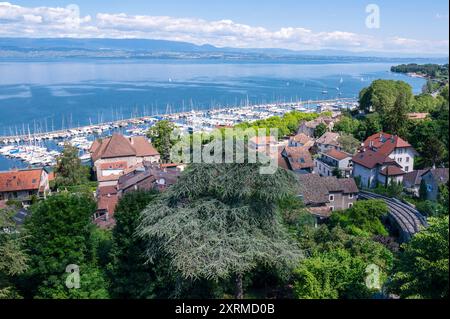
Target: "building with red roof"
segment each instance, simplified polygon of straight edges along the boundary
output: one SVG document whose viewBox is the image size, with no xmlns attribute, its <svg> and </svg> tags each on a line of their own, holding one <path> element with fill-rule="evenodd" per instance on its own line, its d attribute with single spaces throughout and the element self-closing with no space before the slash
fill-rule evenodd
<svg viewBox="0 0 450 319">
<path fill-rule="evenodd" d="M 44 196 L 49 190 L 49 186 L 48 173 L 42 168 L 35 169 L 13 170 L 4 172 L 0 172 L 0 200 L 17 199 L 25 201 L 30 200 L 31 196 Z"/>
<path fill-rule="evenodd" d="M 116 185 L 120 177 L 130 168 L 144 162 L 158 163 L 160 159 L 160 155 L 145 136 L 136 136 L 128 138 L 120 134 L 114 134 L 110 137 L 97 140 L 92 144 L 90 151 L 92 160 L 100 187 L 105 186 L 112 186 Z"/>
<path fill-rule="evenodd" d="M 378 183 L 386 185 L 392 182 L 402 183 L 404 175 L 413 170 L 414 166 L 414 159 L 417 153 L 409 143 L 398 136 L 380 132 L 368 137 L 364 142 L 358 153 L 352 157 L 353 167 L 353 176 L 360 178 L 362 186 L 372 188 Z"/>
<path fill-rule="evenodd" d="M 320 153 L 320 157 L 316 158 L 314 161 L 314 172 L 322 176 L 333 176 L 333 174 L 336 170 L 340 170 L 341 176 L 347 178 L 351 176 L 352 172 L 352 155 L 348 153 L 334 149 L 331 149 L 324 153 Z"/>
<path fill-rule="evenodd" d="M 94 220 L 96 224 L 103 228 L 109 228 L 115 225 L 114 213 L 119 200 L 127 193 L 135 191 L 143 191 L 154 190 L 163 191 L 172 185 L 176 183 L 183 169 L 183 165 L 173 164 L 157 164 L 148 162 L 144 162 L 125 170 L 123 174 L 120 176 L 116 185 L 107 185 L 99 186 L 96 193 L 97 205 L 97 209 L 94 215 Z"/>
</svg>

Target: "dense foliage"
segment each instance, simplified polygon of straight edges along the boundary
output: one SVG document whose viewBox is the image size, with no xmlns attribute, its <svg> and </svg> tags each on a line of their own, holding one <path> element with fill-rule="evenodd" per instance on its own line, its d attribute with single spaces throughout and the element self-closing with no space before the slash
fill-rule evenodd
<svg viewBox="0 0 450 319">
<path fill-rule="evenodd" d="M 79 153 L 77 148 L 69 144 L 65 144 L 62 154 L 58 157 L 56 166 L 55 171 L 55 186 L 58 188 L 62 187 L 79 185 L 88 183 L 90 175 L 90 168 L 82 165 L 81 161 L 78 155 Z"/>
<path fill-rule="evenodd" d="M 47 200 L 40 202 L 33 207 L 32 214 L 25 226 L 26 239 L 25 244 L 25 250 L 29 259 L 29 269 L 24 275 L 21 284 L 24 293 L 27 297 L 44 298 L 104 298 L 108 297 L 105 280 L 96 266 L 97 261 L 94 249 L 93 233 L 95 228 L 91 221 L 91 216 L 95 208 L 95 203 L 92 198 L 84 194 L 63 192 L 59 194 L 50 196 Z M 81 283 L 81 289 L 68 289 L 64 283 L 67 277 L 66 268 L 70 265 L 78 265 L 80 269 Z"/>
<path fill-rule="evenodd" d="M 416 64 L 404 64 L 400 65 L 391 67 L 391 72 L 404 73 L 415 73 L 434 78 L 448 78 L 448 64 L 443 65 L 433 64 L 426 64 L 422 65 Z"/>
<path fill-rule="evenodd" d="M 109 258 L 111 258 L 109 274 L 111 282 L 111 294 L 113 298 L 130 299 L 149 298 L 155 296 L 155 288 L 158 283 L 153 266 L 145 264 L 146 260 L 144 255 L 145 247 L 145 243 L 142 239 L 135 235 L 136 230 L 140 222 L 140 214 L 150 203 L 154 201 L 157 194 L 153 192 L 136 191 L 136 192 L 127 193 L 119 202 L 114 215 L 116 221 L 116 225 L 112 232 L 112 245 Z M 169 281 L 164 284 L 169 287 Z M 158 270 L 163 274 L 163 269 Z"/>
<path fill-rule="evenodd" d="M 379 289 L 373 289 L 366 286 L 367 267 L 372 264 L 377 265 L 380 270 L 379 284 L 380 288 L 386 281 L 394 260 L 392 252 L 382 244 L 373 240 L 369 237 L 350 234 L 339 226 L 322 225 L 317 228 L 306 226 L 299 228 L 298 237 L 301 248 L 309 252 L 309 258 L 303 260 L 294 272 L 294 293 L 299 298 L 309 299 L 368 298 L 375 293 L 379 293 Z"/>
<path fill-rule="evenodd" d="M 279 138 L 285 136 L 295 134 L 301 121 L 310 121 L 316 119 L 319 115 L 315 113 L 303 113 L 296 111 L 285 113 L 282 117 L 278 116 L 271 117 L 267 119 L 254 121 L 255 122 L 249 123 L 245 122 L 237 125 L 236 128 L 246 129 L 251 128 L 257 129 L 260 128 L 267 128 L 278 129 L 278 134 Z"/>
<path fill-rule="evenodd" d="M 13 280 L 26 271 L 27 267 L 28 259 L 23 250 L 23 237 L 17 232 L 17 228 L 12 218 L 15 211 L 7 208 L 3 209 L 0 209 L 0 299 L 5 299 L 22 298 L 14 286 Z"/>
<path fill-rule="evenodd" d="M 161 120 L 163 121 L 158 121 L 155 125 L 150 128 L 147 133 L 147 137 L 150 138 L 152 143 L 156 148 L 160 154 L 162 162 L 166 163 L 170 162 L 170 153 L 171 147 L 175 144 L 176 140 L 173 138 L 172 134 L 175 130 L 175 126 L 172 122 L 165 120 Z"/>
<path fill-rule="evenodd" d="M 236 297 L 242 298 L 242 277 L 260 265 L 270 265 L 276 268 L 286 268 L 302 255 L 289 237 L 280 223 L 276 208 L 276 202 L 291 194 L 294 183 L 293 175 L 285 170 L 279 170 L 273 175 L 261 175 L 257 164 L 192 164 L 182 176 L 178 183 L 159 198 L 155 203 L 144 210 L 142 224 L 139 229 L 139 233 L 147 242 L 147 252 L 150 263 L 161 254 L 169 256 L 171 267 L 188 279 L 203 279 L 215 281 L 236 276 Z"/>
<path fill-rule="evenodd" d="M 414 236 L 410 243 L 404 244 L 404 251 L 400 253 L 400 258 L 396 268 L 396 272 L 393 278 L 392 289 L 403 298 L 449 298 L 449 218 L 447 216 L 439 218 L 429 218 L 429 227 Z"/>
<path fill-rule="evenodd" d="M 388 208 L 384 201 L 378 200 L 370 200 L 366 201 L 357 201 L 350 209 L 343 211 L 334 213 L 331 217 L 330 222 L 331 225 L 339 225 L 349 233 L 355 235 L 369 237 L 375 235 L 388 235 L 388 234 L 381 221 L 382 218 L 386 216 L 388 212 Z"/>
</svg>

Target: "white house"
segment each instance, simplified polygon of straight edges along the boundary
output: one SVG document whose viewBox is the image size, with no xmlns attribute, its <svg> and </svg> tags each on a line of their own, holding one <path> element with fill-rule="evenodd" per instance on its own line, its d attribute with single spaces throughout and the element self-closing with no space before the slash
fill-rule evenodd
<svg viewBox="0 0 450 319">
<path fill-rule="evenodd" d="M 335 132 L 326 132 L 320 137 L 316 140 L 315 144 L 319 153 L 325 153 L 328 151 L 333 149 L 339 151 L 342 149 L 340 144 L 339 142 L 340 134 Z"/>
<path fill-rule="evenodd" d="M 411 145 L 406 141 L 397 136 L 381 132 L 370 136 L 363 144 L 359 152 L 352 158 L 353 166 L 353 177 L 361 179 L 361 186 L 369 188 L 375 187 L 377 183 L 386 185 L 392 182 L 402 183 L 404 175 L 413 170 L 414 164 L 414 159 L 417 153 Z"/>
<path fill-rule="evenodd" d="M 352 171 L 352 155 L 344 152 L 331 149 L 325 153 L 321 153 L 319 157 L 314 160 L 314 172 L 322 176 L 333 176 L 333 172 L 338 168 L 341 173 L 342 177 L 350 178 Z"/>
</svg>

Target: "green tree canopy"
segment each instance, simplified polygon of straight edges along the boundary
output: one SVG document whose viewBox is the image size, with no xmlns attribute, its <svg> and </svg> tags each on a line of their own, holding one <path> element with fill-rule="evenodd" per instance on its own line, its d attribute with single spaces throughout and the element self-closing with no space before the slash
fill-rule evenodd
<svg viewBox="0 0 450 319">
<path fill-rule="evenodd" d="M 403 245 L 404 250 L 401 254 L 396 269 L 392 284 L 392 290 L 404 298 L 423 298 L 436 299 L 449 297 L 449 218 L 447 216 L 440 218 L 429 218 L 429 227 L 423 230 L 414 236 L 410 242 Z"/>
<path fill-rule="evenodd" d="M 413 99 L 412 89 L 410 85 L 402 81 L 384 80 L 376 80 L 367 88 L 363 89 L 360 93 L 360 108 L 367 113 L 371 110 L 383 114 L 393 110 L 395 103 L 401 94 L 408 105 Z"/>
<path fill-rule="evenodd" d="M 192 164 L 183 174 L 178 182 L 143 212 L 143 220 L 138 232 L 147 242 L 147 252 L 150 263 L 161 252 L 168 255 L 173 268 L 189 279 L 216 279 L 236 277 L 236 298 L 242 298 L 242 276 L 260 264 L 283 268 L 295 261 L 301 255 L 280 222 L 275 203 L 292 193 L 296 180 L 290 172 L 279 168 L 274 175 L 260 175 L 258 164 Z"/>
<path fill-rule="evenodd" d="M 370 236 L 377 235 L 388 235 L 387 231 L 381 222 L 381 218 L 388 214 L 388 207 L 382 200 L 368 200 L 366 201 L 358 201 L 350 208 L 344 211 L 333 213 L 330 220 L 330 225 L 339 225 L 352 234 L 361 236 L 362 235 Z"/>
<path fill-rule="evenodd" d="M 141 238 L 135 235 L 136 230 L 140 222 L 141 213 L 148 205 L 154 201 L 157 195 L 156 192 L 137 191 L 125 194 L 120 200 L 116 208 L 114 216 L 117 224 L 113 230 L 113 243 L 111 251 L 111 257 L 112 261 L 110 266 L 111 290 L 113 298 L 128 299 L 133 299 L 148 298 L 154 296 L 155 292 L 155 286 L 158 280 L 156 277 L 155 266 L 151 265 L 146 265 L 146 259 L 144 255 L 145 249 L 145 241 Z M 170 282 L 165 282 L 166 286 L 169 286 Z M 162 274 L 164 269 L 158 269 Z"/>
<path fill-rule="evenodd" d="M 361 145 L 360 141 L 351 135 L 346 133 L 341 133 L 339 139 L 338 137 L 338 141 L 344 151 L 348 153 L 352 154 L 356 153 L 357 149 Z"/>
<path fill-rule="evenodd" d="M 155 125 L 150 128 L 147 133 L 147 137 L 150 138 L 152 143 L 156 148 L 160 154 L 162 162 L 166 163 L 170 162 L 170 151 L 172 147 L 176 141 L 173 139 L 172 134 L 175 129 L 175 125 L 171 122 L 167 120 L 161 120 L 163 121 L 158 121 Z"/>
<path fill-rule="evenodd" d="M 77 185 L 86 184 L 89 180 L 89 167 L 83 166 L 79 157 L 78 156 L 79 152 L 77 148 L 71 145 L 66 143 L 64 147 L 63 151 L 60 157 L 58 157 L 55 172 L 56 179 L 55 180 L 56 187 L 73 186 Z"/>
<path fill-rule="evenodd" d="M 23 238 L 16 230 L 15 224 L 11 217 L 15 214 L 15 210 L 5 209 L 0 209 L 0 299 L 13 299 L 21 297 L 15 287 L 12 281 L 19 275 L 25 272 L 27 268 L 28 259 L 23 250 Z"/>
<path fill-rule="evenodd" d="M 321 124 L 317 125 L 314 131 L 314 137 L 318 138 L 322 136 L 322 135 L 326 133 L 327 129 L 327 126 L 323 123 L 319 123 Z"/>
<path fill-rule="evenodd" d="M 43 298 L 54 296 L 66 296 L 71 299 L 80 296 L 90 296 L 91 292 L 100 290 L 106 293 L 106 288 L 98 284 L 104 282 L 103 278 L 91 278 L 96 274 L 101 274 L 96 269 L 95 253 L 93 251 L 94 244 L 92 238 L 94 226 L 90 220 L 96 206 L 92 197 L 85 194 L 62 192 L 36 204 L 32 209 L 32 215 L 26 222 L 25 227 L 26 239 L 25 246 L 29 261 L 29 270 L 24 274 L 25 278 L 24 288 L 29 296 Z M 68 290 L 65 285 L 65 279 L 68 275 L 65 268 L 70 264 L 79 265 L 81 277 L 86 276 L 90 279 L 81 283 L 81 290 L 75 289 Z"/>
</svg>

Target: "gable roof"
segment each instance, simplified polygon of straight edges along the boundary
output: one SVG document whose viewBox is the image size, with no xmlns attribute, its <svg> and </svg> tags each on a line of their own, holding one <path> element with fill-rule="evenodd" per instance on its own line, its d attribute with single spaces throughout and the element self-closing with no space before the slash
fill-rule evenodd
<svg viewBox="0 0 450 319">
<path fill-rule="evenodd" d="M 101 140 L 97 140 L 91 145 L 90 151 L 93 162 L 102 159 L 121 157 L 138 156 L 138 157 L 151 156 L 156 156 L 160 154 L 157 151 L 144 136 L 139 136 L 127 138 L 120 134 L 113 134 L 112 136 Z"/>
<path fill-rule="evenodd" d="M 447 168 L 438 168 L 434 169 L 430 169 L 423 174 L 422 176 L 427 175 L 425 174 L 431 173 L 435 181 L 439 184 L 444 184 L 448 182 L 449 178 L 449 169 Z"/>
<path fill-rule="evenodd" d="M 363 166 L 370 169 L 374 168 L 377 165 L 381 165 L 386 161 L 388 161 L 388 157 L 382 153 L 376 152 L 372 150 L 365 150 L 367 151 L 363 152 L 357 154 L 352 157 L 352 161 L 355 163 Z"/>
<path fill-rule="evenodd" d="M 41 177 L 43 170 L 42 168 L 38 169 L 18 170 L 4 172 L 0 172 L 0 192 L 26 191 L 37 190 L 39 189 Z"/>
<path fill-rule="evenodd" d="M 398 136 L 389 134 L 387 133 L 381 132 L 372 135 L 365 140 L 363 144 L 363 148 L 375 148 L 378 152 L 382 152 L 383 154 L 388 155 L 396 148 L 406 148 L 413 147 L 409 143 Z"/>
<path fill-rule="evenodd" d="M 282 154 L 288 161 L 290 167 L 293 171 L 310 168 L 314 167 L 314 163 L 311 155 L 309 151 L 304 147 L 290 147 L 286 146 L 283 151 Z"/>
<path fill-rule="evenodd" d="M 391 165 L 389 165 L 384 168 L 384 169 L 380 171 L 380 174 L 386 176 L 397 176 L 404 175 L 405 173 L 402 169 L 397 166 Z"/>
<path fill-rule="evenodd" d="M 330 149 L 329 151 L 325 153 L 325 155 L 335 159 L 339 161 L 347 158 L 351 158 L 353 156 L 349 154 L 341 151 L 339 151 L 335 149 Z"/>
<path fill-rule="evenodd" d="M 338 141 L 340 134 L 335 132 L 325 132 L 320 138 L 316 140 L 316 143 L 319 144 L 331 145 L 338 146 L 340 145 Z"/>
<path fill-rule="evenodd" d="M 291 141 L 305 145 L 312 144 L 310 145 L 314 144 L 314 139 L 310 137 L 303 133 L 300 133 L 295 135 L 290 138 Z"/>
<path fill-rule="evenodd" d="M 303 200 L 306 205 L 315 205 L 324 204 L 329 202 L 329 194 L 339 192 L 346 194 L 358 193 L 359 191 L 357 186 L 353 178 L 345 179 L 339 179 L 335 177 L 322 177 L 317 174 L 305 174 L 297 176 L 299 182 L 298 186 L 298 190 L 301 195 L 303 195 Z"/>
<path fill-rule="evenodd" d="M 423 170 L 416 170 L 406 173 L 404 177 L 403 178 L 403 184 L 406 186 L 411 187 L 420 185 L 422 178 L 423 174 L 427 172 L 429 170 L 425 169 Z"/>
<path fill-rule="evenodd" d="M 146 137 L 142 136 L 134 136 L 136 137 L 131 137 L 130 140 L 132 146 L 135 150 L 136 152 L 136 156 L 140 157 L 151 156 L 155 156 L 159 155 L 158 151 L 156 150 Z"/>
</svg>

